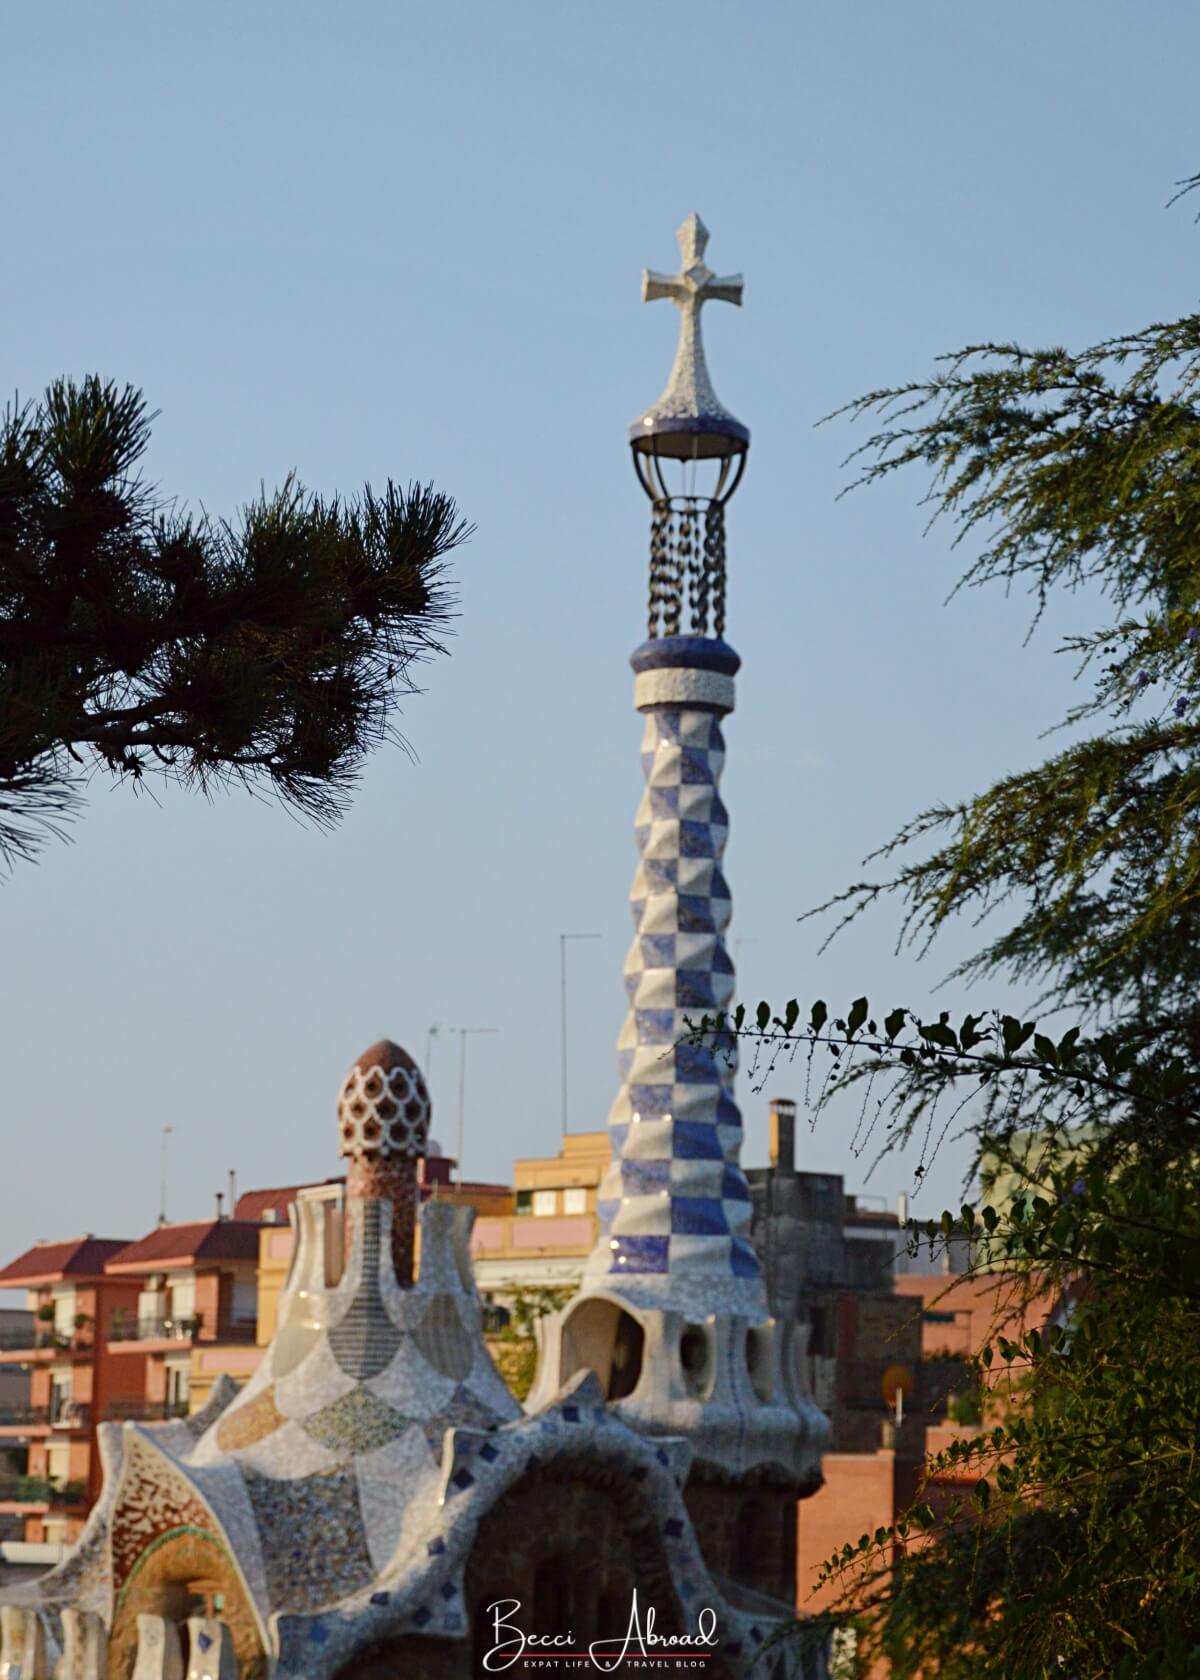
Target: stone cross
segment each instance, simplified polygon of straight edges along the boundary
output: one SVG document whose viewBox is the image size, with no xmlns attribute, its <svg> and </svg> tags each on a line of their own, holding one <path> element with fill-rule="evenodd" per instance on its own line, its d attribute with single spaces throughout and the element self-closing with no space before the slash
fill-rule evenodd
<svg viewBox="0 0 1200 1680">
<path fill-rule="evenodd" d="M 643 271 L 642 301 L 654 301 L 669 297 L 684 311 L 698 317 L 701 306 L 711 298 L 741 306 L 744 283 L 742 274 L 719 278 L 702 260 L 711 234 L 694 211 L 681 225 L 676 234 L 681 254 L 681 270 L 678 275 L 670 276 L 648 269 Z"/>
<path fill-rule="evenodd" d="M 743 276 L 718 277 L 703 260 L 710 233 L 694 211 L 678 229 L 677 236 L 681 254 L 681 270 L 673 276 L 647 269 L 643 271 L 642 301 L 670 298 L 681 310 L 680 339 L 672 372 L 662 396 L 641 420 L 643 425 L 675 419 L 693 422 L 709 420 L 733 420 L 716 396 L 707 370 L 700 328 L 700 310 L 710 299 L 742 304 Z"/>
</svg>

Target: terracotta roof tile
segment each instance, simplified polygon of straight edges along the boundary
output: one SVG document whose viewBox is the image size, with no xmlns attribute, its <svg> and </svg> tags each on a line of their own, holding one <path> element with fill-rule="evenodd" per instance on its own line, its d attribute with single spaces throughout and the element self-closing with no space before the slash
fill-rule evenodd
<svg viewBox="0 0 1200 1680">
<path fill-rule="evenodd" d="M 83 1278 L 99 1278 L 103 1276 L 107 1261 L 127 1247 L 127 1239 L 98 1239 L 89 1236 L 62 1242 L 39 1243 L 0 1270 L 0 1287 L 27 1286 L 64 1277 Z"/>
<path fill-rule="evenodd" d="M 159 1270 L 169 1265 L 184 1265 L 225 1260 L 258 1260 L 258 1223 L 239 1219 L 213 1220 L 161 1226 L 142 1239 L 126 1246 L 108 1262 L 106 1270 L 111 1274 Z"/>
<path fill-rule="evenodd" d="M 287 1209 L 296 1199 L 301 1190 L 345 1183 L 344 1178 L 331 1178 L 326 1180 L 291 1186 L 248 1191 L 238 1197 L 234 1210 L 235 1218 L 239 1220 L 251 1220 L 263 1222 L 265 1214 L 274 1211 L 275 1221 L 265 1221 L 280 1224 L 287 1222 Z"/>
</svg>

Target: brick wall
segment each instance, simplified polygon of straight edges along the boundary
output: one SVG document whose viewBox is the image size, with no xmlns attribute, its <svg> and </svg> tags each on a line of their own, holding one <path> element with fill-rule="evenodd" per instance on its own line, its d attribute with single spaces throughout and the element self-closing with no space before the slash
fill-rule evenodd
<svg viewBox="0 0 1200 1680">
<path fill-rule="evenodd" d="M 878 1527 L 890 1524 L 897 1509 L 897 1463 L 895 1453 L 880 1450 L 873 1453 L 828 1453 L 823 1460 L 824 1486 L 799 1506 L 797 1529 L 797 1576 L 799 1609 L 810 1614 L 835 1603 L 841 1589 L 831 1584 L 816 1588 L 821 1564 L 845 1544 L 856 1544 L 863 1533 L 873 1534 Z"/>
</svg>

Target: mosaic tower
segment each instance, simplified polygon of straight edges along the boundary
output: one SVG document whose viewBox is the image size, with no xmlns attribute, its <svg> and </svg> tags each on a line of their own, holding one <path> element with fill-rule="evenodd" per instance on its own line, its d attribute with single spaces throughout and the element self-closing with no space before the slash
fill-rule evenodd
<svg viewBox="0 0 1200 1680">
<path fill-rule="evenodd" d="M 633 654 L 635 708 L 646 718 L 641 760 L 647 784 L 634 824 L 640 857 L 630 897 L 636 932 L 624 970 L 630 1009 L 617 1045 L 622 1086 L 608 1118 L 614 1155 L 599 1196 L 601 1238 L 588 1266 L 589 1281 L 610 1280 L 626 1293 L 663 1305 L 712 1305 L 715 1285 L 724 1304 L 766 1312 L 760 1266 L 748 1239 L 751 1198 L 739 1161 L 742 1127 L 733 1092 L 737 1045 L 686 1044 L 688 1023 L 728 1007 L 735 981 L 724 938 L 732 907 L 721 865 L 729 822 L 717 788 L 724 759 L 723 717 L 733 709 L 738 656 L 725 641 L 725 504 L 744 470 L 750 432 L 719 403 L 706 367 L 700 312 L 710 298 L 741 305 L 742 277 L 718 278 L 703 262 L 708 232 L 695 214 L 680 228 L 681 271 L 675 278 L 646 271 L 643 298 L 671 298 L 681 311 L 679 348 L 665 392 L 630 428 L 634 462 L 652 505 L 648 638 Z M 695 493 L 696 470 L 716 475 L 705 496 Z M 686 490 L 672 494 L 668 477 L 683 466 Z"/>
<path fill-rule="evenodd" d="M 739 656 L 726 641 L 726 507 L 744 472 L 751 434 L 716 398 L 700 334 L 702 307 L 711 300 L 741 304 L 742 276 L 718 277 L 704 262 L 709 233 L 694 213 L 677 231 L 682 261 L 677 275 L 644 272 L 642 297 L 673 300 L 680 312 L 680 341 L 665 391 L 629 428 L 634 467 L 651 504 L 648 635 L 632 656 L 635 707 L 645 720 L 641 758 L 646 784 L 635 822 L 639 858 L 631 895 L 635 935 L 624 969 L 629 1010 L 617 1044 L 621 1085 L 608 1120 L 613 1154 L 598 1195 L 600 1233 L 576 1300 L 545 1327 L 535 1400 L 545 1399 L 581 1365 L 597 1371 L 610 1403 L 637 1429 L 689 1437 L 700 1465 L 721 1476 L 766 1475 L 784 1504 L 818 1485 L 828 1425 L 805 1391 L 800 1366 L 803 1332 L 770 1316 L 761 1268 L 749 1236 L 752 1198 L 739 1162 L 743 1128 L 734 1095 L 735 1040 L 689 1041 L 689 1026 L 731 1005 L 735 978 L 725 942 L 732 902 L 722 867 L 729 820 L 718 789 L 725 751 L 721 722 L 733 709 Z M 704 1519 L 705 1472 L 688 1482 L 697 1518 Z"/>
</svg>

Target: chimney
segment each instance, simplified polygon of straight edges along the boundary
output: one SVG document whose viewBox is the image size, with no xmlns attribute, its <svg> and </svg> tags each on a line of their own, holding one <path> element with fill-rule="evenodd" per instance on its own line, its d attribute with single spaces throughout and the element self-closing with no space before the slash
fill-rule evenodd
<svg viewBox="0 0 1200 1680">
<path fill-rule="evenodd" d="M 235 1217 L 237 1194 L 236 1173 L 234 1169 L 228 1169 L 228 1193 L 230 1218 Z"/>
<path fill-rule="evenodd" d="M 219 1222 L 223 1220 L 225 1216 L 223 1210 L 223 1194 L 220 1192 L 216 1192 L 216 1217 Z"/>
<path fill-rule="evenodd" d="M 403 1049 L 389 1040 L 382 1040 L 363 1053 L 346 1076 L 339 1099 L 338 1113 L 341 1153 L 348 1161 L 345 1210 L 347 1254 L 356 1206 L 365 1201 L 385 1201 L 391 1203 L 391 1247 L 394 1273 L 402 1289 L 410 1287 L 414 1280 L 415 1239 L 420 1190 L 418 1181 L 419 1163 L 426 1152 L 431 1104 L 421 1071 Z"/>
<path fill-rule="evenodd" d="M 769 1105 L 769 1159 L 771 1165 L 781 1177 L 792 1178 L 795 1174 L 795 1133 L 796 1103 L 788 1098 L 774 1098 Z"/>
</svg>

